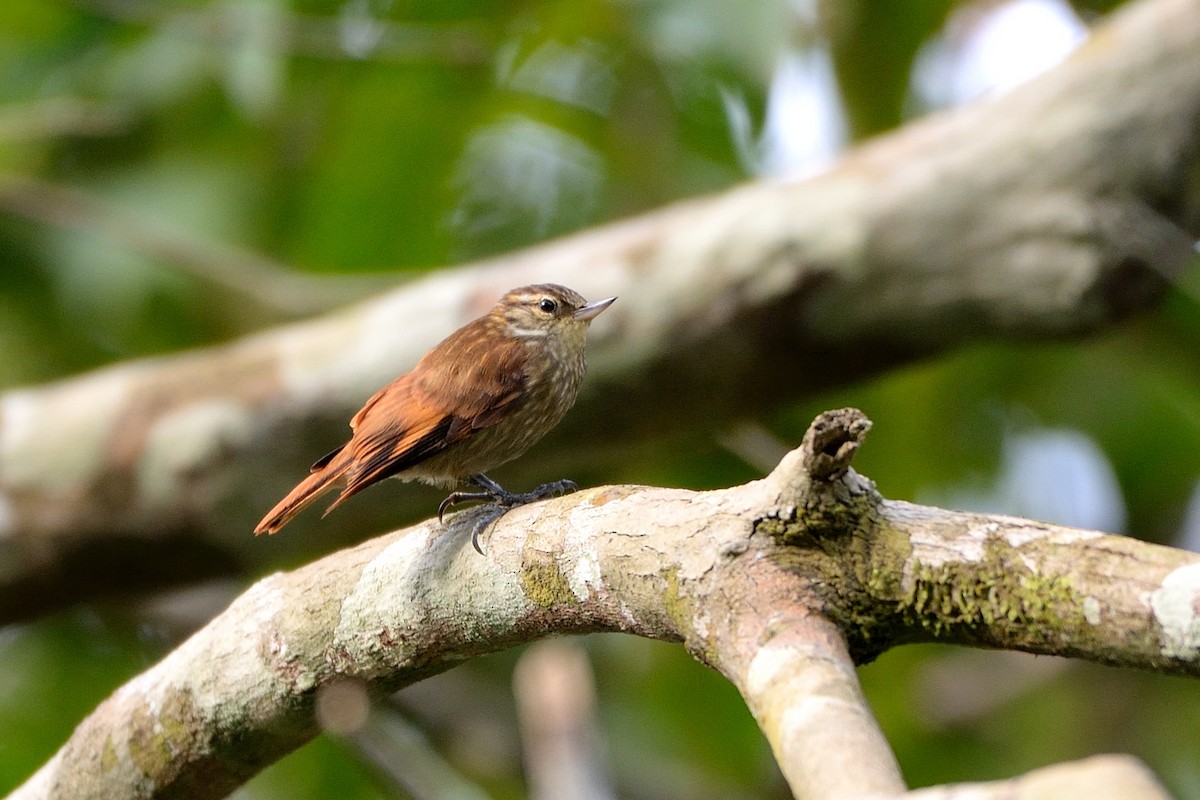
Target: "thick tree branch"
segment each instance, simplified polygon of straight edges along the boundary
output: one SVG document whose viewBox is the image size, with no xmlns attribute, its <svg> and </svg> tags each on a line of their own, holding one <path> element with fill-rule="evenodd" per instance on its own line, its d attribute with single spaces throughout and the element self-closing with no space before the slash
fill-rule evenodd
<svg viewBox="0 0 1200 800">
<path fill-rule="evenodd" d="M 243 533 L 312 460 L 345 437 L 345 420 L 374 389 L 414 363 L 424 350 L 516 284 L 553 278 L 593 297 L 617 293 L 623 298 L 594 330 L 591 373 L 576 411 L 520 469 L 577 475 L 579 467 L 645 438 L 691 426 L 713 426 L 913 357 L 990 335 L 1047 336 L 1096 330 L 1151 303 L 1166 280 L 1193 258 L 1192 243 L 1200 233 L 1200 8 L 1194 0 L 1144 0 L 1121 11 L 1070 61 L 1022 89 L 955 112 L 931 117 L 861 147 L 828 174 L 807 181 L 752 184 L 495 260 L 447 271 L 336 314 L 200 352 L 118 366 L 53 385 L 9 392 L 0 399 L 0 623 L 79 595 L 139 580 L 161 582 L 234 569 L 236 562 L 265 558 Z M 338 512 L 349 530 L 381 517 L 382 492 Z M 143 559 L 147 569 L 118 568 L 133 555 Z"/>
<path fill-rule="evenodd" d="M 218 797 L 318 732 L 314 708 L 320 690 L 350 680 L 382 695 L 480 654 L 554 634 L 616 630 L 685 644 L 693 654 L 734 681 L 758 720 L 797 796 L 843 797 L 904 791 L 895 760 L 863 699 L 852 667 L 899 643 L 934 640 L 1012 648 L 1200 677 L 1200 555 L 1127 539 L 1000 516 L 967 514 L 886 501 L 847 463 L 870 424 L 849 408 L 820 416 L 802 445 L 763 480 L 726 490 L 698 492 L 629 486 L 603 487 L 513 510 L 490 529 L 487 557 L 479 557 L 467 543 L 476 511 L 457 513 L 444 528 L 433 521 L 393 533 L 259 582 L 163 661 L 116 692 L 79 726 L 65 746 L 12 797 Z"/>
</svg>

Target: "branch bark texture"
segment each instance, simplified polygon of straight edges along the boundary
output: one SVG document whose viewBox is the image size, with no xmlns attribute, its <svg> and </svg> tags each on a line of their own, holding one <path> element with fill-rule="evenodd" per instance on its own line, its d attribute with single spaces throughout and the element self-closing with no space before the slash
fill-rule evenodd
<svg viewBox="0 0 1200 800">
<path fill-rule="evenodd" d="M 1191 244 L 1200 234 L 1200 6 L 1193 0 L 1144 0 L 1121 11 L 1069 62 L 1012 93 L 916 123 L 861 147 L 828 173 L 806 181 L 751 184 L 494 260 L 442 272 L 340 312 L 210 349 L 116 366 L 47 386 L 10 391 L 0 398 L 0 623 L 129 581 L 174 582 L 264 558 L 243 533 L 316 454 L 343 440 L 346 419 L 376 388 L 413 364 L 424 350 L 515 285 L 552 278 L 593 297 L 617 293 L 623 298 L 594 330 L 591 373 L 577 408 L 538 452 L 539 477 L 581 466 L 650 436 L 698 425 L 713 426 L 923 354 L 991 335 L 1053 336 L 1097 330 L 1152 303 L 1164 281 L 1193 257 Z M 349 529 L 382 516 L 377 497 L 343 511 Z"/>
<path fill-rule="evenodd" d="M 763 480 L 725 490 L 700 492 L 631 486 L 602 487 L 512 510 L 490 529 L 484 558 L 467 544 L 476 511 L 459 512 L 444 526 L 431 521 L 328 556 L 301 569 L 264 578 L 172 654 L 105 700 L 46 765 L 11 796 L 16 800 L 53 797 L 101 798 L 218 797 L 317 733 L 316 699 L 323 690 L 352 681 L 382 695 L 480 654 L 555 634 L 615 630 L 684 644 L 698 659 L 721 671 L 738 687 L 774 749 L 784 774 L 798 797 L 894 796 L 905 791 L 898 766 L 861 694 L 853 666 L 898 643 L 933 640 L 1021 649 L 1200 678 L 1200 555 L 1126 539 L 1001 516 L 967 514 L 887 501 L 848 462 L 870 425 L 858 411 L 847 409 L 821 415 L 800 447 Z"/>
</svg>

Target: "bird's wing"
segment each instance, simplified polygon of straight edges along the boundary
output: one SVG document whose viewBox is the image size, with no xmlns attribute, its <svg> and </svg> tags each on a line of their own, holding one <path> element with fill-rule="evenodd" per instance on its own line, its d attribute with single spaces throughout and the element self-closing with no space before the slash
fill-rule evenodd
<svg viewBox="0 0 1200 800">
<path fill-rule="evenodd" d="M 377 392 L 350 421 L 354 434 L 346 446 L 355 463 L 347 472 L 347 485 L 330 509 L 375 482 L 404 471 L 506 417 L 524 398 L 527 382 L 519 342 L 493 341 L 485 353 L 477 353 L 469 341 L 456 351 L 440 354 L 441 346 L 426 357 L 418 367 Z"/>
</svg>

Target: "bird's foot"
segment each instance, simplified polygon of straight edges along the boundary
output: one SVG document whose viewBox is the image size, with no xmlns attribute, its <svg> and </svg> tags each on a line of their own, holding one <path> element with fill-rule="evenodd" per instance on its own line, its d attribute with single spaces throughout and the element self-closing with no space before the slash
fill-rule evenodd
<svg viewBox="0 0 1200 800">
<path fill-rule="evenodd" d="M 578 485 L 570 480 L 565 479 L 542 484 L 527 493 L 511 493 L 502 489 L 491 496 L 493 502 L 507 509 L 552 497 L 560 496 L 578 490 Z"/>
<path fill-rule="evenodd" d="M 479 536 L 491 523 L 513 508 L 550 497 L 554 497 L 578 490 L 578 485 L 570 480 L 564 479 L 543 484 L 528 492 L 520 493 L 509 492 L 484 474 L 479 474 L 468 477 L 469 482 L 483 490 L 478 492 L 453 492 L 443 500 L 438 509 L 438 518 L 441 523 L 446 509 L 461 502 L 480 501 L 487 501 L 490 506 L 473 525 L 471 540 L 475 550 L 481 554 L 484 554 L 479 542 Z"/>
</svg>

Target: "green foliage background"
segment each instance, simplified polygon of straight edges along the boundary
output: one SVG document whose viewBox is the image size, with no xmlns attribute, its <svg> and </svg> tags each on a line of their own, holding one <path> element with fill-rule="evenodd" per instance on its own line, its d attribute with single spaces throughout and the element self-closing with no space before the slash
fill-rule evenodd
<svg viewBox="0 0 1200 800">
<path fill-rule="evenodd" d="M 485 2 L 474 0 L 231 0 L 161 3 L 144 0 L 8 0 L 0 6 L 0 387 L 42 382 L 122 360 L 223 341 L 452 263 L 504 251 L 748 179 L 722 98 L 739 97 L 760 126 L 771 73 L 783 53 L 812 39 L 783 0 L 652 0 Z M 796 442 L 816 411 L 848 403 L 865 409 L 877 424 L 857 464 L 890 497 L 950 502 L 994 487 L 1014 433 L 1064 428 L 1085 434 L 1111 463 L 1126 507 L 1128 534 L 1168 543 L 1178 538 L 1200 469 L 1200 374 L 1197 275 L 1193 271 L 1156 312 L 1093 340 L 1043 344 L 999 342 L 981 345 L 783 408 L 759 422 L 783 442 Z M 862 670 L 862 678 L 912 785 L 1003 777 L 1046 763 L 1108 751 L 1132 751 L 1147 760 L 1179 797 L 1200 798 L 1200 750 L 1193 733 L 1200 697 L 1195 683 L 1094 667 L 930 647 L 901 649 Z M 594 665 L 611 771 L 623 798 L 785 797 L 786 792 L 761 737 L 734 690 L 675 647 L 605 635 L 585 641 Z M 178 633 L 129 600 L 94 603 L 0 631 L 0 792 L 17 785 L 44 761 L 97 702 L 170 649 Z M 903 123 L 913 56 L 941 25 L 951 3 L 903 0 L 878 5 L 860 1 L 824 6 L 850 131 L 857 139 Z M 501 798 L 523 796 L 509 686 L 514 653 L 473 663 L 432 681 L 399 707 L 464 774 Z M 347 744 L 323 738 L 271 768 L 239 793 L 245 798 L 402 797 Z M 607 479 L 709 488 L 757 476 L 710 430 L 649 447 Z"/>
</svg>

